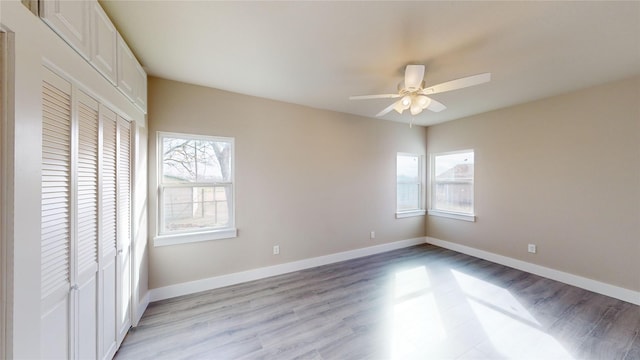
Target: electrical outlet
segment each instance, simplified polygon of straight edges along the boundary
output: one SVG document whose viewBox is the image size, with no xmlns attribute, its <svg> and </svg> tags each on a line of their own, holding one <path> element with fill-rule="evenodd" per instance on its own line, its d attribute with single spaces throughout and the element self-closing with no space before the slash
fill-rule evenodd
<svg viewBox="0 0 640 360">
<path fill-rule="evenodd" d="M 280 251 L 279 245 L 274 245 L 273 248 L 273 255 L 279 255 Z"/>
<path fill-rule="evenodd" d="M 375 239 L 375 231 L 371 231 L 370 234 L 370 238 L 371 240 Z"/>
<path fill-rule="evenodd" d="M 536 253 L 537 249 L 535 244 L 528 244 L 528 252 L 531 253 Z"/>
</svg>

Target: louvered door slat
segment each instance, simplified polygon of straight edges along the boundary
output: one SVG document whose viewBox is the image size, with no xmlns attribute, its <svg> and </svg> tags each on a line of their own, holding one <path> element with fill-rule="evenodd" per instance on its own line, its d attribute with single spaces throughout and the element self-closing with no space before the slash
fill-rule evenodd
<svg viewBox="0 0 640 360">
<path fill-rule="evenodd" d="M 68 228 L 66 222 L 68 222 L 68 216 L 65 212 L 67 211 L 67 203 L 62 203 L 55 206 L 51 206 L 46 209 L 42 211 L 42 220 L 43 224 L 47 226 L 47 228 L 54 227 L 58 226 L 56 223 L 63 222 L 59 226 L 63 226 L 63 227 Z M 41 233 L 45 234 L 48 232 L 44 229 Z M 48 222 L 52 222 L 52 224 L 47 224 Z M 44 238 L 43 241 L 47 241 Z"/>
<path fill-rule="evenodd" d="M 64 157 L 64 156 L 57 155 L 56 153 L 49 152 L 45 150 L 42 152 L 47 152 L 48 154 L 47 159 L 43 161 L 43 167 L 47 167 L 51 166 L 56 167 L 63 167 L 68 168 L 68 164 L 64 163 L 65 158 Z"/>
<path fill-rule="evenodd" d="M 66 176 L 69 172 L 70 171 L 69 167 L 61 165 L 55 164 L 43 164 L 42 169 L 42 175 L 45 176 L 49 176 L 53 177 L 60 176 Z M 45 187 L 47 188 L 51 187 L 49 183 Z"/>
<path fill-rule="evenodd" d="M 48 107 L 43 109 L 43 113 L 47 115 L 47 118 L 64 117 L 66 114 L 66 104 L 56 99 L 52 100 L 50 99 L 46 99 L 47 105 L 48 103 Z M 45 96 L 62 96 L 58 94 L 60 93 L 49 92 L 45 92 Z M 51 126 L 55 128 L 56 127 L 55 123 L 45 120 L 44 123 Z"/>
<path fill-rule="evenodd" d="M 61 143 L 64 144 L 64 142 L 68 136 L 68 134 L 64 134 L 59 128 L 55 128 L 48 126 L 43 126 L 43 131 L 47 132 L 50 140 L 51 142 L 44 146 L 42 147 L 47 150 L 48 146 L 50 146 Z"/>
<path fill-rule="evenodd" d="M 58 186 L 50 186 L 42 189 L 43 193 L 44 194 L 50 198 L 58 197 L 60 192 L 66 191 L 67 190 L 63 185 L 62 187 Z"/>
<path fill-rule="evenodd" d="M 59 95 L 47 100 L 54 101 L 60 97 L 57 96 L 64 96 L 69 94 L 69 92 L 65 89 L 61 89 L 55 84 L 47 82 L 43 84 L 43 90 L 44 92 L 53 93 L 57 95 Z M 64 103 L 64 100 L 63 102 L 60 103 Z"/>
</svg>

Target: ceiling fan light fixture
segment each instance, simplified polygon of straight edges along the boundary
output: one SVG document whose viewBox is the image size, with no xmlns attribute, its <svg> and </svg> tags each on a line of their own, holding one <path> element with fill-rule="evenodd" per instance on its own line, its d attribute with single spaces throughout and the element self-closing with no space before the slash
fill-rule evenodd
<svg viewBox="0 0 640 360">
<path fill-rule="evenodd" d="M 415 116 L 416 115 L 422 112 L 423 108 L 419 106 L 421 105 L 416 104 L 412 104 L 411 108 L 410 109 L 411 114 Z"/>
<path fill-rule="evenodd" d="M 402 107 L 403 105 L 403 109 L 407 109 L 411 106 L 412 102 L 411 96 L 410 95 L 406 95 L 402 98 L 401 103 Z"/>
<path fill-rule="evenodd" d="M 430 104 L 431 103 L 431 99 L 426 96 L 422 95 L 419 95 L 415 98 L 418 100 L 416 100 L 419 105 L 422 109 L 426 109 Z"/>
</svg>

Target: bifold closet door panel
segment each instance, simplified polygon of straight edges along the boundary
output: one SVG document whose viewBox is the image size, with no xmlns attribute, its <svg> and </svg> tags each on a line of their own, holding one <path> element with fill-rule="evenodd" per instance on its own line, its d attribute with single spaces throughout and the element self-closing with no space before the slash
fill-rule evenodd
<svg viewBox="0 0 640 360">
<path fill-rule="evenodd" d="M 99 131 L 98 102 L 82 92 L 77 91 L 77 129 L 78 139 L 77 152 L 76 181 L 77 251 L 76 256 L 78 316 L 77 327 L 78 358 L 87 359 L 97 357 L 98 309 L 98 159 Z"/>
<path fill-rule="evenodd" d="M 117 336 L 118 332 L 117 323 L 117 274 L 116 258 L 117 250 L 117 132 L 117 118 L 115 113 L 104 106 L 100 106 L 100 117 L 102 129 L 101 186 L 102 193 L 101 218 L 100 269 L 100 278 L 102 286 L 100 319 L 101 327 L 101 353 L 99 357 L 103 359 L 111 359 L 115 353 L 117 346 Z"/>
<path fill-rule="evenodd" d="M 74 306 L 73 299 L 70 295 L 71 285 L 73 281 L 71 270 L 72 237 L 71 222 L 71 207 L 72 195 L 71 191 L 72 131 L 72 89 L 71 84 L 44 68 L 42 87 L 42 127 L 41 234 L 41 326 L 42 338 L 41 349 L 43 358 L 70 358 L 72 354 L 70 347 L 70 336 L 72 329 L 72 310 Z"/>
</svg>

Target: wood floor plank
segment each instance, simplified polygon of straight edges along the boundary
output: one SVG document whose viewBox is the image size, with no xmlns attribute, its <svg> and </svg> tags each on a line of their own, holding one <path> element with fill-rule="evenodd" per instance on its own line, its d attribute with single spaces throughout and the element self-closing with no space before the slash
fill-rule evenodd
<svg viewBox="0 0 640 360">
<path fill-rule="evenodd" d="M 640 359 L 640 329 L 636 329 L 635 331 L 635 335 L 631 345 L 625 356 L 624 360 Z"/>
<path fill-rule="evenodd" d="M 199 293 L 151 303 L 138 326 L 130 331 L 116 355 L 116 359 L 323 359 L 629 359 L 640 360 L 640 307 L 538 276 L 438 247 L 425 244 Z"/>
<path fill-rule="evenodd" d="M 634 339 L 640 326 L 640 312 L 637 306 L 621 301 L 616 301 L 614 305 L 609 307 L 599 320 L 596 325 L 587 337 L 581 346 L 582 352 L 586 356 L 590 356 L 594 354 L 597 356 L 609 356 L 612 358 L 624 358 L 627 354 L 633 345 Z"/>
</svg>

